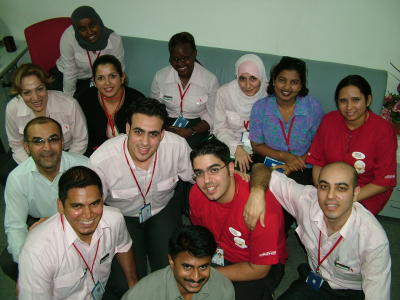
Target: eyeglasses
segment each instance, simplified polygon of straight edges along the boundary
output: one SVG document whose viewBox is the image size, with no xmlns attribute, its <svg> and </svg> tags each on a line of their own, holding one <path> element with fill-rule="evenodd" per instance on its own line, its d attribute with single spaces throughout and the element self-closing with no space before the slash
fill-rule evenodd
<svg viewBox="0 0 400 300">
<path fill-rule="evenodd" d="M 219 173 L 220 171 L 221 170 L 227 166 L 227 164 L 225 164 L 225 165 L 221 167 L 217 166 L 212 166 L 206 169 L 206 171 L 200 170 L 194 170 L 193 180 L 199 179 L 201 177 L 206 173 L 209 175 L 215 175 Z"/>
<path fill-rule="evenodd" d="M 33 144 L 37 146 L 41 146 L 45 145 L 46 141 L 46 139 L 44 138 L 39 137 L 35 137 L 31 139 L 33 140 L 27 140 L 26 142 L 32 143 Z M 47 137 L 47 142 L 50 144 L 57 144 L 61 139 L 59 136 L 55 135 L 54 136 L 50 136 L 48 139 Z"/>
</svg>

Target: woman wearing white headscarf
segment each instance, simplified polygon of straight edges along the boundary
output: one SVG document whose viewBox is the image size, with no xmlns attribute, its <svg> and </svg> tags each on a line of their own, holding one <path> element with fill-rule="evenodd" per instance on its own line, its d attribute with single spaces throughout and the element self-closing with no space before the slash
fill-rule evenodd
<svg viewBox="0 0 400 300">
<path fill-rule="evenodd" d="M 235 73 L 236 79 L 220 87 L 217 92 L 215 111 L 214 130 L 214 134 L 218 139 L 227 144 L 230 149 L 231 156 L 235 158 L 235 166 L 238 166 L 241 171 L 247 172 L 250 168 L 252 150 L 248 136 L 250 114 L 253 104 L 258 100 L 266 97 L 267 78 L 264 65 L 261 59 L 257 55 L 251 54 L 246 54 L 239 58 L 235 65 Z"/>
</svg>

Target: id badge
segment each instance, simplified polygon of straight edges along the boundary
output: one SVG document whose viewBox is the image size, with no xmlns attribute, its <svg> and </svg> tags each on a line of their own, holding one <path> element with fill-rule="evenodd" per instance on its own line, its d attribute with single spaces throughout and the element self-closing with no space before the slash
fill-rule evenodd
<svg viewBox="0 0 400 300">
<path fill-rule="evenodd" d="M 152 216 L 151 213 L 151 204 L 149 203 L 147 204 L 145 204 L 140 210 L 139 217 L 139 221 L 140 223 L 144 223 L 147 220 Z"/>
<path fill-rule="evenodd" d="M 187 119 L 185 119 L 181 114 L 175 121 L 172 125 L 172 126 L 181 128 L 185 128 L 189 122 Z"/>
<path fill-rule="evenodd" d="M 94 300 L 98 300 L 102 299 L 103 293 L 104 295 L 105 290 L 101 281 L 97 281 L 97 282 L 91 292 L 92 297 Z"/>
<path fill-rule="evenodd" d="M 324 281 L 324 279 L 318 274 L 316 272 L 310 271 L 306 279 L 306 282 L 313 290 L 318 291 L 321 287 Z"/>
<path fill-rule="evenodd" d="M 220 266 L 224 266 L 224 252 L 222 248 L 218 247 L 217 247 L 216 251 L 213 256 L 212 259 L 212 263 Z"/>
<path fill-rule="evenodd" d="M 264 160 L 264 165 L 268 167 L 276 167 L 276 166 L 285 164 L 284 162 L 277 160 L 274 159 L 270 157 L 266 156 Z M 282 173 L 284 172 L 284 169 L 280 168 L 277 168 L 276 170 Z"/>
<path fill-rule="evenodd" d="M 244 146 L 249 149 L 251 149 L 251 145 L 249 137 L 249 133 L 250 132 L 246 131 L 242 133 L 241 141 Z"/>
</svg>

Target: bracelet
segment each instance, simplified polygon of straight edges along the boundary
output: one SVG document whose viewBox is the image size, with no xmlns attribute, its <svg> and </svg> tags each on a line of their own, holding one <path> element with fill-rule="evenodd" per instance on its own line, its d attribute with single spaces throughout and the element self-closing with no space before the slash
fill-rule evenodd
<svg viewBox="0 0 400 300">
<path fill-rule="evenodd" d="M 192 136 L 194 136 L 197 132 L 193 127 L 189 127 L 192 131 L 191 137 Z"/>
</svg>

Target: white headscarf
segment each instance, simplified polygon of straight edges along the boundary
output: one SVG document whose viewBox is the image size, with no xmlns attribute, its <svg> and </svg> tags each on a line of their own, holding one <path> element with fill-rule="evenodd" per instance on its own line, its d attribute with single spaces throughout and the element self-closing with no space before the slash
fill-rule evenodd
<svg viewBox="0 0 400 300">
<path fill-rule="evenodd" d="M 253 105 L 256 101 L 261 99 L 267 96 L 267 92 L 266 92 L 268 80 L 266 74 L 264 65 L 260 57 L 254 54 L 247 54 L 240 57 L 235 64 L 235 71 L 236 79 L 230 83 L 231 88 L 233 88 L 232 92 L 234 94 L 237 112 L 242 116 L 249 116 Z M 258 70 L 258 74 L 251 74 L 260 80 L 261 84 L 259 89 L 257 93 L 252 96 L 248 96 L 244 94 L 240 87 L 238 82 L 240 74 L 238 74 L 239 70 L 241 64 L 249 61 L 255 64 Z"/>
</svg>

